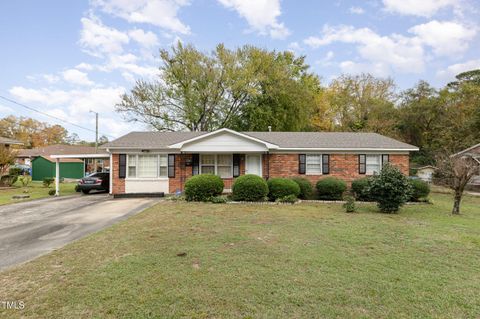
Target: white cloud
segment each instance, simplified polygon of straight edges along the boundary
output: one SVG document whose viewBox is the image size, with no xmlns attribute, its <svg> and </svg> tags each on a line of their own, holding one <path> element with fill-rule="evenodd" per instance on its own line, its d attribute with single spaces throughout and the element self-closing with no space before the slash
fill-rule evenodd
<svg viewBox="0 0 480 319">
<path fill-rule="evenodd" d="M 110 56 L 107 63 L 101 67 L 101 70 L 105 72 L 110 72 L 116 70 L 127 72 L 131 75 L 133 74 L 138 76 L 142 78 L 151 79 L 155 78 L 159 73 L 158 67 L 147 65 L 146 66 L 138 64 L 138 57 L 130 53 L 122 55 L 114 55 Z M 127 80 L 131 80 L 131 76 L 123 77 L 127 79 Z"/>
<path fill-rule="evenodd" d="M 374 70 L 381 70 L 383 74 L 385 70 L 397 71 L 404 73 L 420 73 L 425 69 L 424 52 L 421 41 L 415 37 L 407 37 L 397 34 L 393 34 L 389 36 L 382 36 L 367 28 L 363 28 L 357 29 L 352 26 L 342 26 L 334 27 L 324 26 L 322 37 L 310 37 L 304 40 L 304 43 L 314 48 L 331 44 L 335 42 L 342 42 L 356 45 L 359 56 L 366 60 L 369 65 L 374 66 Z M 352 67 L 352 63 L 347 63 L 345 67 Z"/>
<path fill-rule="evenodd" d="M 303 51 L 303 49 L 301 45 L 297 42 L 296 41 L 294 42 L 289 43 L 288 48 L 289 51 L 295 52 L 297 53 Z"/>
<path fill-rule="evenodd" d="M 278 21 L 278 17 L 281 15 L 280 0 L 217 0 L 225 7 L 236 11 L 239 15 L 247 20 L 247 22 L 253 30 L 258 32 L 263 35 L 268 35 L 273 38 L 280 39 L 286 38 L 291 32 L 286 28 L 284 24 Z"/>
<path fill-rule="evenodd" d="M 58 82 L 61 79 L 57 76 L 52 74 L 45 74 L 42 76 L 44 80 L 46 80 L 49 84 L 53 84 Z"/>
<path fill-rule="evenodd" d="M 14 110 L 11 108 L 2 104 L 0 104 L 0 114 L 7 114 L 14 113 Z"/>
<path fill-rule="evenodd" d="M 445 55 L 450 56 L 460 54 L 469 48 L 469 43 L 475 36 L 477 31 L 473 28 L 468 28 L 456 22 L 446 21 L 441 22 L 436 20 L 431 21 L 423 24 L 417 25 L 409 29 L 409 31 L 419 37 L 422 42 L 432 47 L 435 54 L 440 55 Z"/>
<path fill-rule="evenodd" d="M 95 67 L 90 64 L 82 62 L 82 63 L 76 65 L 75 68 L 82 70 L 85 70 L 90 71 L 94 69 L 94 68 Z"/>
<path fill-rule="evenodd" d="M 383 0 L 384 7 L 386 11 L 393 13 L 398 13 L 404 15 L 413 15 L 417 16 L 430 17 L 437 13 L 441 9 L 448 7 L 455 7 L 460 2 L 457 0 Z"/>
<path fill-rule="evenodd" d="M 150 48 L 159 45 L 158 38 L 154 33 L 149 31 L 145 32 L 144 30 L 140 29 L 133 29 L 135 30 L 130 30 L 128 33 L 131 39 L 135 40 L 137 42 L 142 46 L 146 48 Z"/>
<path fill-rule="evenodd" d="M 98 6 L 105 12 L 122 18 L 131 23 L 148 23 L 168 30 L 177 33 L 186 34 L 190 34 L 190 28 L 179 20 L 177 15 L 180 8 L 190 4 L 189 0 L 137 0 L 133 1 L 125 0 L 93 0 L 94 5 Z"/>
<path fill-rule="evenodd" d="M 89 86 L 94 84 L 94 82 L 89 79 L 87 73 L 80 71 L 76 69 L 69 69 L 67 70 L 62 72 L 62 77 L 63 75 L 64 80 L 70 83 L 78 85 L 84 85 Z"/>
<path fill-rule="evenodd" d="M 15 86 L 8 91 L 14 96 L 18 98 L 23 102 L 39 102 L 48 106 L 52 105 L 56 105 L 66 103 L 70 98 L 67 92 L 62 90 L 42 89 L 32 89 L 26 88 L 19 86 Z"/>
<path fill-rule="evenodd" d="M 360 7 L 353 6 L 349 8 L 349 12 L 352 14 L 356 14 L 360 15 L 365 13 L 365 10 L 364 9 Z"/>
<path fill-rule="evenodd" d="M 443 70 L 439 70 L 437 73 L 437 77 L 448 80 L 453 80 L 454 77 L 460 73 L 476 69 L 480 69 L 480 59 L 473 59 L 475 60 L 471 60 L 461 63 L 454 64 L 449 66 L 445 69 Z"/>
<path fill-rule="evenodd" d="M 129 39 L 128 35 L 114 28 L 103 25 L 99 18 L 93 16 L 87 17 L 83 17 L 81 20 L 82 24 L 81 37 L 79 42 L 84 49 L 85 52 L 96 57 L 103 57 L 104 55 L 117 54 L 123 52 L 123 45 L 128 43 Z"/>
<path fill-rule="evenodd" d="M 93 88 L 82 90 L 77 89 L 71 90 L 36 89 L 21 87 L 14 87 L 9 91 L 14 97 L 24 103 L 33 103 L 46 106 L 41 109 L 47 113 L 78 124 L 87 125 L 91 122 L 92 117 L 88 110 L 92 110 L 100 113 L 100 131 L 116 136 L 120 136 L 131 130 L 130 125 L 119 120 L 115 110 L 115 105 L 119 103 L 121 94 L 125 93 L 125 88 L 120 87 Z M 85 133 L 74 128 L 74 132 Z"/>
<path fill-rule="evenodd" d="M 343 73 L 353 74 L 368 73 L 374 74 L 375 76 L 386 77 L 391 73 L 388 67 L 385 63 L 359 63 L 352 61 L 347 60 L 340 63 L 340 68 Z"/>
<path fill-rule="evenodd" d="M 328 66 L 332 65 L 332 59 L 333 59 L 335 55 L 333 51 L 328 51 L 324 57 L 320 59 L 315 61 L 315 63 L 325 67 Z"/>
</svg>

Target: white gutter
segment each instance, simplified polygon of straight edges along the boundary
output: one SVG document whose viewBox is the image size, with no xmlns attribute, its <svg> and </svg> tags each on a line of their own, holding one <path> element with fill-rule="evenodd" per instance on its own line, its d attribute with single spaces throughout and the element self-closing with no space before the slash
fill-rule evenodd
<svg viewBox="0 0 480 319">
<path fill-rule="evenodd" d="M 277 148 L 279 149 L 275 149 L 275 151 L 283 151 L 281 150 L 288 151 L 336 151 L 334 152 L 341 151 L 383 151 L 387 152 L 394 151 L 404 152 L 409 151 L 419 151 L 419 148 L 403 149 L 399 149 L 377 148 Z"/>
<path fill-rule="evenodd" d="M 71 158 L 79 158 L 77 159 L 86 158 L 109 158 L 110 156 L 111 155 L 106 153 L 103 153 L 99 154 L 74 154 L 56 155 L 50 155 L 49 157 L 54 159 Z"/>
</svg>

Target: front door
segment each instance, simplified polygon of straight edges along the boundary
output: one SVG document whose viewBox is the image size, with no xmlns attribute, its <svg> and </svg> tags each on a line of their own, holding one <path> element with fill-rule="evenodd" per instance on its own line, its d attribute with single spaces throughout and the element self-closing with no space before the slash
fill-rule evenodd
<svg viewBox="0 0 480 319">
<path fill-rule="evenodd" d="M 257 155 L 253 154 L 255 155 L 246 155 L 246 166 L 245 170 L 246 174 L 252 174 L 260 176 L 262 176 L 262 168 L 261 155 Z"/>
</svg>

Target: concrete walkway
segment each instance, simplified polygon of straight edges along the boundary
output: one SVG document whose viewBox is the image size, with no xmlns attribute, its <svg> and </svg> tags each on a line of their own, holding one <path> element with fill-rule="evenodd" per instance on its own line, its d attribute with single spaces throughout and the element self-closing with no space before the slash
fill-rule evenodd
<svg viewBox="0 0 480 319">
<path fill-rule="evenodd" d="M 123 199 L 112 199 L 106 194 L 95 194 L 86 196 L 77 196 L 62 198 L 51 198 L 8 205 L 0 207 L 0 270 L 22 263 L 61 247 L 75 240 L 102 229 L 143 210 L 158 202 L 158 199 L 145 199 L 141 198 Z"/>
</svg>

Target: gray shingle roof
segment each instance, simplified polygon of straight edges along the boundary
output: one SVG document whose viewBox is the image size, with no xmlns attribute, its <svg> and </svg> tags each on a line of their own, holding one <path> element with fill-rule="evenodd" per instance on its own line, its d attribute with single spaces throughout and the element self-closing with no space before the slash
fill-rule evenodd
<svg viewBox="0 0 480 319">
<path fill-rule="evenodd" d="M 245 134 L 258 139 L 277 145 L 281 148 L 306 148 L 345 149 L 345 148 L 356 149 L 362 148 L 367 149 L 416 149 L 416 146 L 410 145 L 391 138 L 374 133 L 331 132 L 242 132 Z M 102 148 L 131 148 L 154 149 L 163 149 L 172 144 L 178 143 L 208 133 L 206 132 L 132 132 L 102 146 Z"/>
<path fill-rule="evenodd" d="M 17 145 L 22 145 L 23 143 L 17 140 L 16 140 L 9 138 L 4 137 L 0 137 L 0 144 Z"/>
<path fill-rule="evenodd" d="M 341 148 L 377 148 L 388 149 L 411 149 L 416 147 L 382 135 L 375 133 L 351 132 L 244 132 L 248 135 L 280 146 L 280 148 L 326 148 L 330 149 Z"/>
</svg>

